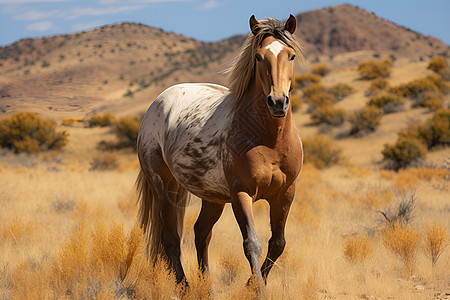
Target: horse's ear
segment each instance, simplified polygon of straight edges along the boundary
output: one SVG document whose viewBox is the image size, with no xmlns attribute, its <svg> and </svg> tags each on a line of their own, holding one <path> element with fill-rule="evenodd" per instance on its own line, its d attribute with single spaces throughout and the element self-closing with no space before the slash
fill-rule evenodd
<svg viewBox="0 0 450 300">
<path fill-rule="evenodd" d="M 288 19 L 285 24 L 285 28 L 283 28 L 292 34 L 295 32 L 296 28 L 296 19 L 291 13 Z"/>
<path fill-rule="evenodd" d="M 254 15 L 253 14 L 250 18 L 249 22 L 250 26 L 250 28 L 253 34 L 255 35 L 260 31 L 259 24 L 260 24 L 256 19 Z"/>
</svg>

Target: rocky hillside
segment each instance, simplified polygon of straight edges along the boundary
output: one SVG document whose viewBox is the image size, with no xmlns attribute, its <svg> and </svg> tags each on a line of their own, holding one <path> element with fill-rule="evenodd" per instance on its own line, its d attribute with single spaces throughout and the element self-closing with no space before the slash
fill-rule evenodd
<svg viewBox="0 0 450 300">
<path fill-rule="evenodd" d="M 342 53 L 364 50 L 370 50 L 382 53 L 389 53 L 399 57 L 417 58 L 431 56 L 444 53 L 449 54 L 448 46 L 438 39 L 420 34 L 409 29 L 393 23 L 365 10 L 349 5 L 340 5 L 338 6 L 310 11 L 297 15 L 298 27 L 297 35 L 304 43 L 306 50 L 308 56 L 319 55 L 334 55 Z"/>
<path fill-rule="evenodd" d="M 236 54 L 245 37 L 239 36 L 213 43 L 204 43 L 190 38 L 140 24 L 122 23 L 79 33 L 32 39 L 25 39 L 6 47 L 0 47 L 0 117 L 19 111 L 29 110 L 57 118 L 82 117 L 97 111 L 109 111 L 118 114 L 130 114 L 143 111 L 164 88 L 179 82 L 207 82 L 224 83 L 224 76 L 222 72 Z M 311 65 L 319 60 L 338 68 L 355 66 L 359 61 L 376 56 L 393 56 L 410 60 L 421 60 L 437 54 L 448 54 L 448 47 L 438 39 L 422 35 L 392 23 L 354 6 L 342 5 L 298 14 L 297 34 L 305 46 L 307 62 L 301 68 L 306 71 Z"/>
</svg>

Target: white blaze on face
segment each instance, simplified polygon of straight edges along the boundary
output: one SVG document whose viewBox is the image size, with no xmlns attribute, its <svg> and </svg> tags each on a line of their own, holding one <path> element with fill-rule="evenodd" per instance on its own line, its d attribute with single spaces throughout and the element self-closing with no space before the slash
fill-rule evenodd
<svg viewBox="0 0 450 300">
<path fill-rule="evenodd" d="M 276 58 L 280 52 L 281 52 L 284 47 L 284 46 L 281 42 L 277 41 L 275 41 L 273 42 L 267 46 L 266 45 L 266 49 L 270 50 L 274 55 Z"/>
</svg>

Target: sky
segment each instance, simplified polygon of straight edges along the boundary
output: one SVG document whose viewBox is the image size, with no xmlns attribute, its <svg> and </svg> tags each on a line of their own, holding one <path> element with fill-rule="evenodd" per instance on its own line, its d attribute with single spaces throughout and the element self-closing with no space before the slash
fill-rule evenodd
<svg viewBox="0 0 450 300">
<path fill-rule="evenodd" d="M 267 17 L 274 17 L 281 20 L 287 19 L 290 14 L 296 14 L 306 11 L 345 3 L 355 5 L 374 13 L 379 16 L 423 34 L 430 35 L 438 38 L 450 46 L 450 0 L 361 0 L 357 1 L 347 0 L 340 1 L 332 0 L 261 0 L 257 1 L 243 0 L 0 0 L 0 46 L 5 46 L 24 38 L 48 36 L 77 32 L 90 29 L 104 25 L 126 22 L 134 22 L 139 23 L 184 35 L 202 41 L 217 41 L 239 34 L 244 34 L 248 32 L 248 19 L 254 13 L 258 20 Z"/>
</svg>

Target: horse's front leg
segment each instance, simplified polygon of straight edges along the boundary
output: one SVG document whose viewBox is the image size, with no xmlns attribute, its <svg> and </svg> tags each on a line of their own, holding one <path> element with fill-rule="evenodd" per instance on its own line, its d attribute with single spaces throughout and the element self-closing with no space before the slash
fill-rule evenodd
<svg viewBox="0 0 450 300">
<path fill-rule="evenodd" d="M 232 205 L 233 211 L 240 228 L 243 238 L 243 246 L 245 255 L 250 264 L 253 276 L 256 280 L 258 292 L 265 294 L 263 280 L 260 268 L 261 242 L 256 233 L 254 225 L 252 208 L 253 200 L 246 192 L 237 192 L 232 199 Z"/>
<path fill-rule="evenodd" d="M 295 181 L 286 191 L 274 199 L 269 199 L 270 209 L 270 220 L 272 235 L 269 241 L 267 256 L 261 268 L 262 275 L 266 284 L 267 282 L 267 277 L 275 262 L 283 252 L 285 247 L 285 226 L 290 208 L 295 194 Z"/>
</svg>

